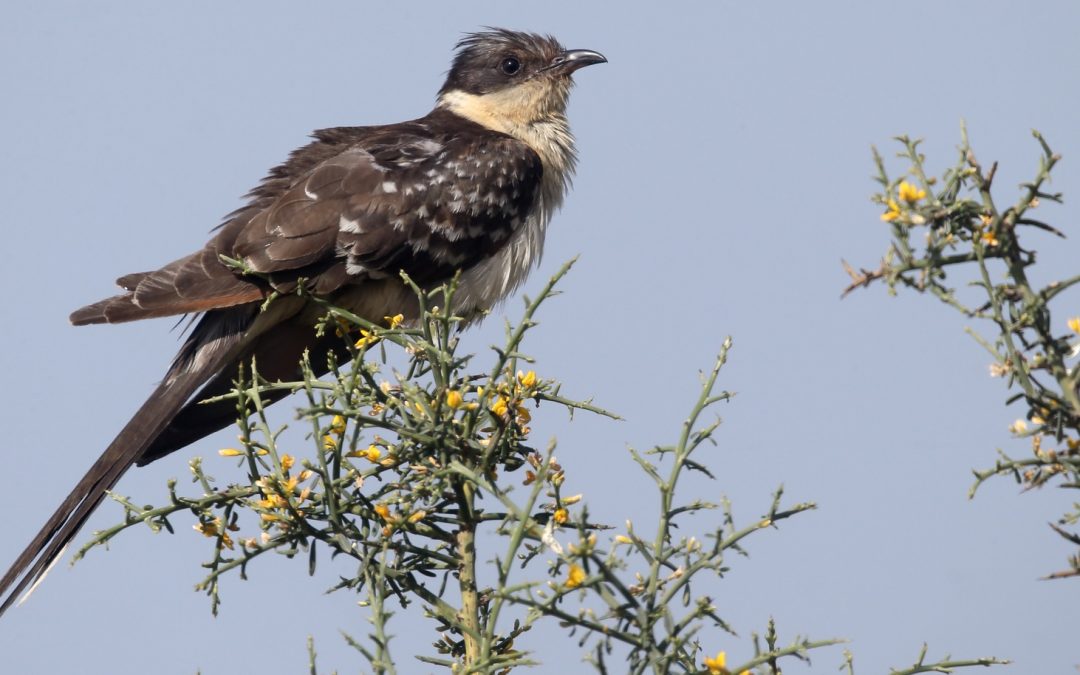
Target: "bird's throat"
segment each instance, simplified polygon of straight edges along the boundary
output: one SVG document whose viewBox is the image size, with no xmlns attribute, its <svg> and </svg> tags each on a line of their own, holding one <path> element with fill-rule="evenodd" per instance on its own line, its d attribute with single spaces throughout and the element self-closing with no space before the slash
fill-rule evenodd
<svg viewBox="0 0 1080 675">
<path fill-rule="evenodd" d="M 509 91 L 477 95 L 458 90 L 447 91 L 440 96 L 438 106 L 493 131 L 504 133 L 523 142 L 539 155 L 544 168 L 544 194 L 548 208 L 554 209 L 561 205 L 564 193 L 574 172 L 576 157 L 574 142 L 565 113 L 565 97 L 562 92 L 553 92 L 538 81 L 534 87 L 518 87 Z"/>
</svg>

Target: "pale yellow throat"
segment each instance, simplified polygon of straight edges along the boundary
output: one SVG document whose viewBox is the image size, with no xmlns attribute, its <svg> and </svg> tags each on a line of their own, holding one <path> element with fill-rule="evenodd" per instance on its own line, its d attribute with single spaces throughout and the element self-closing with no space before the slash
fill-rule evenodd
<svg viewBox="0 0 1080 675">
<path fill-rule="evenodd" d="M 542 80 L 533 80 L 502 91 L 479 95 L 457 90 L 447 91 L 439 97 L 438 105 L 486 128 L 509 135 L 527 144 L 540 156 L 546 170 L 558 176 L 560 184 L 573 170 L 574 158 L 573 140 L 565 114 L 567 92 Z"/>
</svg>

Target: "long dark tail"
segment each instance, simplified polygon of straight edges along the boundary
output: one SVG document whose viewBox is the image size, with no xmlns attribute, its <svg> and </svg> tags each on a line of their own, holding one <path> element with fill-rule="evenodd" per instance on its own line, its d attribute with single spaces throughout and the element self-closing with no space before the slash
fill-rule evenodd
<svg viewBox="0 0 1080 675">
<path fill-rule="evenodd" d="M 73 538 L 127 470 L 143 456 L 174 423 L 178 415 L 199 388 L 239 361 L 247 348 L 245 338 L 259 307 L 235 307 L 207 313 L 191 333 L 166 377 L 74 488 L 0 580 L 0 616 L 28 589 L 33 589 L 62 555 Z"/>
<path fill-rule="evenodd" d="M 187 373 L 160 385 L 78 483 L 0 580 L 0 615 L 12 606 L 21 595 L 40 581 L 61 556 L 69 543 L 106 496 L 106 491 L 112 489 L 127 470 L 165 429 L 188 399 L 205 379 L 197 373 Z"/>
<path fill-rule="evenodd" d="M 225 367 L 220 369 L 185 407 L 177 413 L 171 424 L 161 433 L 137 460 L 138 467 L 150 463 L 236 422 L 237 415 L 236 402 L 228 400 L 209 404 L 199 402 L 232 391 L 239 365 L 249 366 L 252 359 L 256 360 L 260 377 L 268 381 L 294 381 L 302 376 L 298 364 L 305 351 L 309 353 L 312 369 L 317 377 L 327 371 L 327 356 L 330 351 L 336 351 L 339 363 L 348 359 L 342 340 L 332 335 L 317 339 L 311 322 L 299 315 L 275 325 L 270 333 L 248 345 Z M 262 393 L 263 404 L 268 405 L 286 397 L 291 392 L 283 391 Z"/>
<path fill-rule="evenodd" d="M 258 307 L 235 307 L 207 313 L 185 343 L 166 378 L 84 476 L 0 580 L 0 616 L 45 576 L 96 508 L 132 465 L 149 463 L 233 423 L 236 417 L 235 404 L 227 401 L 201 406 L 199 400 L 229 391 L 239 365 L 256 357 L 262 376 L 269 380 L 292 380 L 298 376 L 297 363 L 305 349 L 310 351 L 316 374 L 325 372 L 327 352 L 340 350 L 342 342 L 329 337 L 315 341 L 311 322 L 296 312 L 297 307 L 277 303 L 284 310 L 275 315 L 259 314 Z M 268 395 L 270 403 L 284 397 L 287 391 Z M 268 318 L 268 332 L 257 322 Z"/>
</svg>

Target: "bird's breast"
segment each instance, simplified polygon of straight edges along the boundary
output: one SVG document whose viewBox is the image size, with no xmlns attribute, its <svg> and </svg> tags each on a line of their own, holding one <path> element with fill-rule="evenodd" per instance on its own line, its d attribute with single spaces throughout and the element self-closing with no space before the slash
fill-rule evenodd
<svg viewBox="0 0 1080 675">
<path fill-rule="evenodd" d="M 489 310 L 504 299 L 524 282 L 532 268 L 540 263 L 548 224 L 554 211 L 560 207 L 573 175 L 576 157 L 572 136 L 563 116 L 550 123 L 537 125 L 530 129 L 528 144 L 541 158 L 543 169 L 541 183 L 535 202 L 522 223 L 496 253 L 464 271 L 455 300 L 455 312 L 469 314 L 476 310 Z M 527 135 L 520 132 L 519 139 Z"/>
<path fill-rule="evenodd" d="M 533 267 L 539 263 L 542 253 L 547 226 L 550 219 L 550 212 L 546 206 L 544 198 L 540 195 L 535 206 L 522 224 L 496 253 L 462 272 L 455 300 L 455 313 L 467 315 L 477 310 L 486 310 L 492 308 L 521 285 Z"/>
</svg>

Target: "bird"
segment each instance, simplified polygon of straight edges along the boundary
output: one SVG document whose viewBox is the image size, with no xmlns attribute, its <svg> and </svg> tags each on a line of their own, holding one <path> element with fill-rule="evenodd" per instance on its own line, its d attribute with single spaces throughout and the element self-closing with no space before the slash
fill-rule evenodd
<svg viewBox="0 0 1080 675">
<path fill-rule="evenodd" d="M 257 358 L 261 376 L 271 381 L 297 379 L 302 354 L 324 375 L 328 354 L 345 354 L 339 335 L 317 336 L 314 326 L 324 313 L 315 297 L 374 321 L 396 314 L 416 320 L 420 303 L 401 277 L 402 271 L 423 288 L 434 288 L 459 275 L 452 311 L 464 317 L 488 310 L 517 288 L 539 261 L 548 225 L 570 186 L 578 158 L 566 111 L 575 71 L 607 60 L 599 51 L 565 48 L 551 35 L 489 28 L 462 36 L 433 109 L 423 117 L 402 123 L 321 129 L 247 193 L 245 205 L 226 216 L 203 248 L 155 270 L 125 275 L 116 280 L 123 292 L 77 310 L 69 318 L 74 325 L 117 323 L 160 317 L 192 315 L 196 320 L 159 385 L 65 499 L 0 580 L 0 615 L 37 586 L 96 508 L 131 466 L 148 464 L 235 422 L 235 406 L 230 402 L 202 405 L 198 402 L 230 391 L 241 365 Z"/>
</svg>

